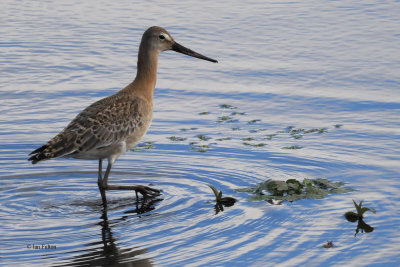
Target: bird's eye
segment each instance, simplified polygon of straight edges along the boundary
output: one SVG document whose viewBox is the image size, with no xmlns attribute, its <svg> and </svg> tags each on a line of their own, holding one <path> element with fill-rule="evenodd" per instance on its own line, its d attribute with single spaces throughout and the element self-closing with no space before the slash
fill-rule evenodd
<svg viewBox="0 0 400 267">
<path fill-rule="evenodd" d="M 166 39 L 165 38 L 165 36 L 163 35 L 159 35 L 159 39 L 162 40 Z"/>
</svg>

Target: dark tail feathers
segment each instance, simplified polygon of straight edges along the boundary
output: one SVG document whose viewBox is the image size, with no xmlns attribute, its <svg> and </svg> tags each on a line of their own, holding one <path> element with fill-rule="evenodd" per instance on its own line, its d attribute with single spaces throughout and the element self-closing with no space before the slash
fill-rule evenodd
<svg viewBox="0 0 400 267">
<path fill-rule="evenodd" d="M 38 162 L 43 160 L 50 159 L 51 158 L 49 154 L 44 152 L 48 147 L 47 145 L 44 145 L 31 152 L 29 155 L 32 155 L 28 160 L 32 162 L 32 164 L 36 164 Z"/>
</svg>

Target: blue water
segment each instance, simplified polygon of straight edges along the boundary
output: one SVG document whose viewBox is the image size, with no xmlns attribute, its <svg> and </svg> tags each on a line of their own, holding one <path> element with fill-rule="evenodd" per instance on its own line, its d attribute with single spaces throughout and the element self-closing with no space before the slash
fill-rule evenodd
<svg viewBox="0 0 400 267">
<path fill-rule="evenodd" d="M 0 265 L 9 266 L 112 265 L 129 263 L 140 266 L 199 266 L 203 265 L 234 266 L 298 266 L 392 266 L 400 264 L 400 213 L 397 207 L 400 200 L 400 53 L 400 3 L 372 1 L 363 4 L 358 1 L 271 2 L 193 1 L 143 2 L 121 1 L 1 1 L 0 6 L 0 201 Z M 133 80 L 136 70 L 137 50 L 143 31 L 153 24 L 165 27 L 179 43 L 219 61 L 215 64 L 170 52 L 160 54 L 153 123 L 143 142 L 153 142 L 154 148 L 130 152 L 118 159 L 111 172 L 110 181 L 116 184 L 149 184 L 164 191 L 162 196 L 145 203 L 137 201 L 133 192 L 108 192 L 109 207 L 104 211 L 97 185 L 97 161 L 58 159 L 31 166 L 26 155 L 55 135 L 86 106 L 119 90 Z M 267 179 L 283 179 L 323 178 L 344 182 L 356 191 L 342 195 L 331 195 L 321 200 L 305 200 L 279 205 L 247 201 L 248 193 L 238 193 L 233 189 L 254 185 Z M 354 209 L 352 198 L 378 211 L 366 214 L 365 221 L 376 229 L 372 232 L 355 234 L 356 225 L 346 221 L 343 214 Z M 235 205 L 215 214 L 212 192 L 208 184 L 237 199 Z M 310 133 L 296 140 L 285 130 L 290 126 L 303 129 L 326 128 L 325 133 Z M 232 116 L 233 122 L 219 122 L 222 116 Z M 330 240 L 335 246 L 327 249 L 321 246 Z M 170 141 L 171 136 L 186 138 L 182 141 Z M 236 109 L 220 108 L 222 104 L 232 105 Z M 198 135 L 210 137 L 208 141 L 199 140 Z M 198 152 L 198 148 L 205 145 L 206 152 Z M 283 149 L 298 145 L 301 149 Z"/>
</svg>

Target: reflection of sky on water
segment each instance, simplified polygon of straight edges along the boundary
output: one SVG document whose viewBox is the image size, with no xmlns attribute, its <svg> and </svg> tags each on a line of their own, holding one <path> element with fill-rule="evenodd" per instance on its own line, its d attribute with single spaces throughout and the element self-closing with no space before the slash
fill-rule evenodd
<svg viewBox="0 0 400 267">
<path fill-rule="evenodd" d="M 90 257 L 101 259 L 102 252 L 110 248 L 115 260 L 160 265 L 204 265 L 210 263 L 301 265 L 337 265 L 392 264 L 400 261 L 398 249 L 400 214 L 394 207 L 399 200 L 399 115 L 400 105 L 398 70 L 400 66 L 398 20 L 400 7 L 397 3 L 321 2 L 204 2 L 133 3 L 129 1 L 24 2 L 3 1 L 0 5 L 1 15 L 0 94 L 0 222 L 0 243 L 5 244 L 0 256 L 7 263 L 75 263 Z M 144 141 L 154 141 L 155 149 L 128 153 L 117 161 L 110 179 L 119 183 L 153 183 L 164 190 L 164 200 L 156 203 L 147 216 L 127 212 L 134 200 L 129 192 L 114 192 L 110 195 L 115 204 L 105 219 L 100 209 L 96 181 L 97 162 L 73 160 L 55 160 L 32 166 L 25 161 L 28 153 L 62 129 L 85 106 L 120 89 L 132 80 L 135 74 L 137 49 L 143 30 L 152 25 L 165 26 L 179 43 L 220 61 L 217 65 L 169 52 L 161 54 L 155 98 L 154 121 Z M 323 200 L 307 200 L 276 206 L 246 202 L 246 193 L 236 193 L 233 189 L 269 179 L 306 178 L 325 177 L 332 180 L 345 182 L 357 190 L 351 194 L 330 196 Z M 343 213 L 354 208 L 351 199 L 364 200 L 365 205 L 377 209 L 377 215 L 367 214 L 366 221 L 377 229 L 372 233 L 354 236 L 356 225 L 345 221 Z M 212 184 L 229 196 L 237 197 L 239 202 L 214 217 L 212 195 L 206 184 Z M 306 129 L 327 128 L 327 132 L 307 134 L 297 140 L 284 130 L 289 126 Z M 27 251 L 26 244 L 38 242 L 57 244 L 57 251 Z M 189 142 L 211 143 L 209 152 L 202 153 L 192 150 Z M 217 123 L 218 118 L 234 111 L 246 113 L 234 116 L 239 122 Z M 243 138 L 254 137 L 254 143 L 266 143 L 263 147 L 245 146 Z M 199 133 L 212 137 L 209 142 L 198 142 Z M 188 138 L 180 143 L 169 140 L 170 135 Z M 331 239 L 335 246 L 327 250 L 320 246 Z M 235 110 L 220 109 L 220 103 L 235 106 Z M 298 144 L 303 149 L 291 150 L 281 148 Z M 264 138 L 269 134 L 278 134 L 270 140 Z M 215 141 L 225 136 L 232 140 Z M 262 120 L 253 124 L 246 123 L 255 119 Z M 187 132 L 181 128 L 198 128 Z M 113 242 L 103 247 L 104 240 Z M 198 115 L 207 110 L 210 114 Z"/>
</svg>

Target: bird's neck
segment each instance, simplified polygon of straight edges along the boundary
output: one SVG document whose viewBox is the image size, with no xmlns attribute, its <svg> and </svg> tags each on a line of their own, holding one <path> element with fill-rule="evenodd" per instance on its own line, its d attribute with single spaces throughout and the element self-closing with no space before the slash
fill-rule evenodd
<svg viewBox="0 0 400 267">
<path fill-rule="evenodd" d="M 137 67 L 137 74 L 135 79 L 133 83 L 132 83 L 135 94 L 140 95 L 152 103 L 154 90 L 156 82 L 158 59 L 159 51 L 153 51 L 140 47 L 139 51 Z"/>
</svg>

